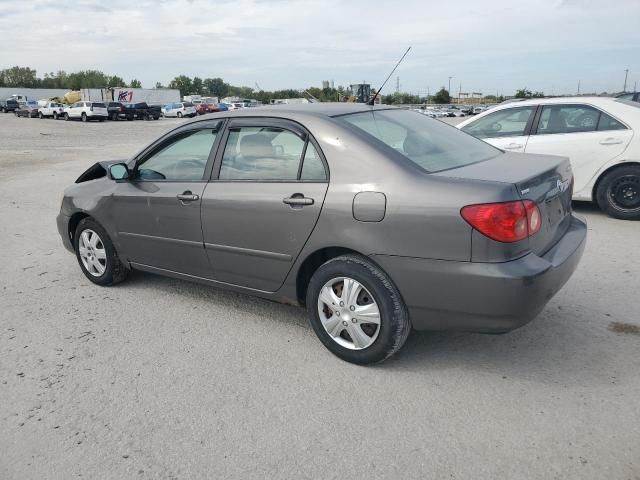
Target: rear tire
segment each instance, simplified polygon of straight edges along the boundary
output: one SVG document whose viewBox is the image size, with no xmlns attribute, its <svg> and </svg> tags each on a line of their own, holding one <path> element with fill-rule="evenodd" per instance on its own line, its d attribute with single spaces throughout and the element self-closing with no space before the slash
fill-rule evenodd
<svg viewBox="0 0 640 480">
<path fill-rule="evenodd" d="M 182 118 L 183 116 L 182 112 L 178 112 L 177 115 L 178 118 Z"/>
<path fill-rule="evenodd" d="M 64 119 L 65 121 L 69 121 L 70 118 L 68 113 L 65 113 L 64 115 Z"/>
<path fill-rule="evenodd" d="M 368 364 L 380 362 L 390 357 L 402 347 L 410 333 L 411 327 L 406 307 L 398 290 L 386 274 L 377 266 L 363 256 L 350 254 L 334 258 L 321 265 L 312 276 L 307 291 L 306 304 L 310 322 L 318 338 L 330 351 L 343 360 L 357 364 Z"/>
<path fill-rule="evenodd" d="M 83 112 L 81 115 L 81 120 L 82 122 L 86 122 L 88 121 L 88 117 L 87 117 L 86 113 Z"/>
<path fill-rule="evenodd" d="M 39 119 L 44 119 L 44 114 L 43 116 L 42 112 L 38 112 L 40 113 L 38 115 Z"/>
<path fill-rule="evenodd" d="M 130 272 L 120 260 L 113 244 L 107 233 L 102 226 L 90 217 L 86 217 L 79 222 L 74 235 L 74 247 L 80 268 L 88 279 L 95 284 L 103 286 L 110 286 L 122 282 Z M 84 246 L 88 240 L 95 239 L 94 235 L 98 237 L 93 246 Z"/>
<path fill-rule="evenodd" d="M 640 166 L 636 165 L 627 165 L 618 167 L 607 173 L 599 182 L 596 192 L 596 200 L 599 207 L 606 213 L 614 218 L 626 220 L 640 220 Z"/>
<path fill-rule="evenodd" d="M 113 113 L 111 116 L 111 120 L 113 121 L 117 121 L 118 119 L 118 113 Z"/>
<path fill-rule="evenodd" d="M 53 114 L 53 118 L 54 120 L 58 120 L 58 116 L 57 112 L 54 112 Z"/>
</svg>

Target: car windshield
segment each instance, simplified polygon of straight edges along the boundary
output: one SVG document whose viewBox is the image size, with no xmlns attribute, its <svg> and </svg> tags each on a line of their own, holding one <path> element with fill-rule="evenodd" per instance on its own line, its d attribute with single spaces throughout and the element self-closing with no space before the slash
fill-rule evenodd
<svg viewBox="0 0 640 480">
<path fill-rule="evenodd" d="M 502 154 L 500 150 L 451 126 L 418 113 L 407 110 L 373 110 L 368 112 L 344 115 L 336 118 L 355 127 L 385 146 L 391 148 L 413 162 L 427 172 L 435 172 L 455 168 L 490 159 Z"/>
</svg>

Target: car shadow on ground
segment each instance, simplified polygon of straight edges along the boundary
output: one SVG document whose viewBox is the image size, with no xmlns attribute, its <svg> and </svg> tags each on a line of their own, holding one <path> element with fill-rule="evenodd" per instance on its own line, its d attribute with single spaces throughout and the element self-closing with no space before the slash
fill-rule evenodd
<svg viewBox="0 0 640 480">
<path fill-rule="evenodd" d="M 548 384 L 575 384 L 612 383 L 611 375 L 617 375 L 619 382 L 627 369 L 625 365 L 616 365 L 624 355 L 617 355 L 617 349 L 610 349 L 613 332 L 607 331 L 608 319 L 597 312 L 584 310 L 577 305 L 566 309 L 554 299 L 538 317 L 524 327 L 509 333 L 499 335 L 413 331 L 404 347 L 392 358 L 371 368 L 398 371 L 419 375 L 453 368 L 473 370 L 480 373 Z M 127 288 L 159 291 L 165 294 L 191 298 L 195 301 L 214 304 L 222 309 L 233 309 L 248 316 L 259 316 L 265 322 L 283 322 L 307 331 L 309 335 L 314 335 L 303 309 L 217 288 L 144 273 L 137 272 L 126 282 Z M 318 355 L 331 354 L 317 341 Z M 619 341 L 636 340 L 618 334 Z"/>
</svg>

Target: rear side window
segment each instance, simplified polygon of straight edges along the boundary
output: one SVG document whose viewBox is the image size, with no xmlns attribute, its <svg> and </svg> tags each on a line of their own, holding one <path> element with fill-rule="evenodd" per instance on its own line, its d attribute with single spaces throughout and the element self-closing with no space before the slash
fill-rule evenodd
<svg viewBox="0 0 640 480">
<path fill-rule="evenodd" d="M 287 129 L 276 127 L 241 127 L 230 129 L 229 136 L 226 144 L 219 175 L 219 180 L 278 181 L 326 181 L 327 176 L 323 162 L 318 152 L 309 140 Z"/>
<path fill-rule="evenodd" d="M 493 158 L 501 154 L 500 150 L 457 129 L 438 120 L 432 119 L 422 114 L 406 110 L 377 110 L 341 116 L 336 118 L 354 127 L 368 136 L 373 142 L 392 149 L 428 172 L 435 172 L 463 166 Z"/>
<path fill-rule="evenodd" d="M 521 136 L 526 135 L 526 130 L 529 120 L 535 109 L 535 106 L 526 106 L 506 109 L 494 112 L 478 119 L 463 127 L 462 130 L 478 138 L 493 138 L 498 137 Z"/>
<path fill-rule="evenodd" d="M 98 108 L 105 108 L 105 104 L 103 103 L 93 103 L 92 106 Z"/>
<path fill-rule="evenodd" d="M 537 130 L 537 134 L 559 134 L 588 132 L 604 130 L 612 130 L 625 129 L 625 126 L 608 115 L 593 107 L 586 105 L 551 105 L 543 107 Z"/>
</svg>

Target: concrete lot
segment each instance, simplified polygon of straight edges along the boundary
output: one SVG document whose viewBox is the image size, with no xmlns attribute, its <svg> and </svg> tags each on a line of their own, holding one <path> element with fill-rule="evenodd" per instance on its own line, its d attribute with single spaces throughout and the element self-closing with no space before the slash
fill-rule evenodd
<svg viewBox="0 0 640 480">
<path fill-rule="evenodd" d="M 609 219 L 591 206 L 575 206 L 589 221 L 589 240 L 583 261 L 573 278 L 533 323 L 504 336 L 413 333 L 401 353 L 382 365 L 363 369 L 340 361 L 323 348 L 308 325 L 303 310 L 180 281 L 139 273 L 115 288 L 99 288 L 84 278 L 72 255 L 62 248 L 54 223 L 63 189 L 97 159 L 128 157 L 179 120 L 87 124 L 0 116 L 0 428 L 0 479 L 248 478 L 593 479 L 640 480 L 640 305 L 637 300 L 640 283 L 640 224 Z"/>
</svg>

